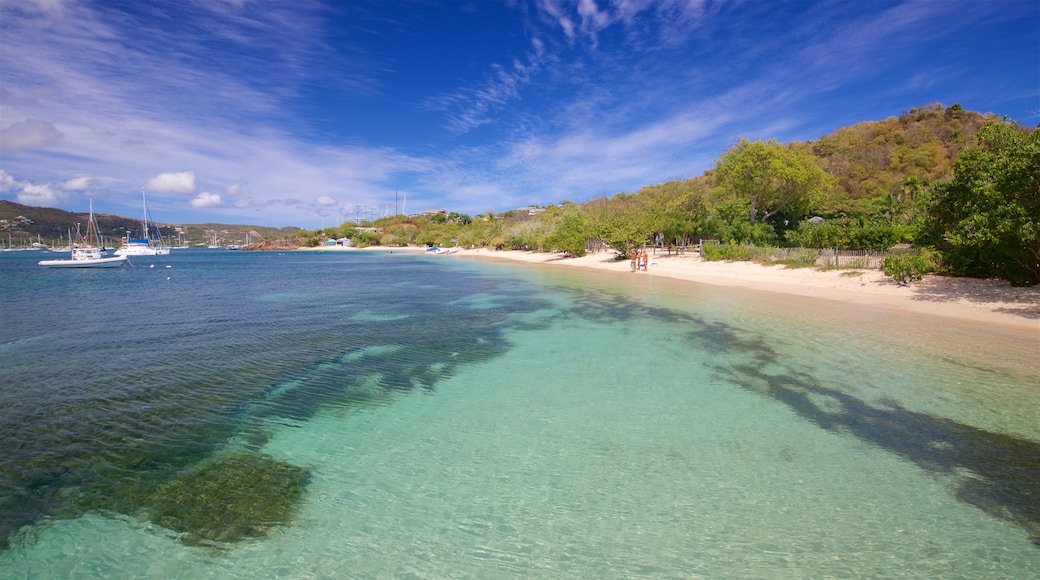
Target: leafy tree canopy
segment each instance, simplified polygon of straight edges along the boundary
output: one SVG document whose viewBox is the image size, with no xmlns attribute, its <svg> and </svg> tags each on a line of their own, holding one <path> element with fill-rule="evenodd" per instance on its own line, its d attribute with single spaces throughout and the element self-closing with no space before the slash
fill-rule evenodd
<svg viewBox="0 0 1040 580">
<path fill-rule="evenodd" d="M 547 236 L 543 244 L 547 249 L 565 251 L 576 257 L 585 255 L 589 237 L 592 237 L 592 231 L 584 216 L 579 211 L 569 211 L 558 218 L 553 228 L 552 233 Z"/>
<path fill-rule="evenodd" d="M 946 265 L 956 273 L 978 276 L 994 275 L 1009 280 L 1015 284 L 1040 284 L 1040 128 L 1027 132 L 1006 119 L 990 121 L 978 131 L 976 146 L 964 151 L 955 162 L 953 179 L 937 185 L 931 212 L 931 230 Z"/>
<path fill-rule="evenodd" d="M 811 153 L 805 149 L 781 145 L 774 138 L 767 141 L 750 141 L 743 139 L 723 155 L 717 163 L 715 178 L 717 186 L 730 193 L 733 197 L 747 201 L 750 224 L 767 222 L 782 212 L 799 220 L 834 186 L 831 177 L 819 167 Z"/>
</svg>

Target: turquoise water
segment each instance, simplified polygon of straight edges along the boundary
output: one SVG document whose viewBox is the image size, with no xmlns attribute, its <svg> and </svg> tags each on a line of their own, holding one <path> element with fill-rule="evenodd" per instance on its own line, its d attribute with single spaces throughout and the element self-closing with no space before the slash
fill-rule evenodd
<svg viewBox="0 0 1040 580">
<path fill-rule="evenodd" d="M 0 285 L 4 298 L 0 351 L 5 387 L 0 395 L 0 529 L 5 537 L 0 569 L 5 577 L 393 577 L 560 578 L 1035 577 L 1040 562 L 1040 378 L 1037 336 L 928 318 L 884 315 L 870 309 L 634 276 L 554 270 L 446 257 L 371 252 L 278 254 L 200 250 L 143 260 L 117 272 L 41 270 L 26 256 L 0 255 Z M 306 472 L 306 483 L 284 518 L 230 540 L 203 528 L 169 529 L 156 517 L 155 492 L 216 457 L 265 457 Z M 246 498 L 271 498 L 260 478 L 235 481 Z"/>
</svg>

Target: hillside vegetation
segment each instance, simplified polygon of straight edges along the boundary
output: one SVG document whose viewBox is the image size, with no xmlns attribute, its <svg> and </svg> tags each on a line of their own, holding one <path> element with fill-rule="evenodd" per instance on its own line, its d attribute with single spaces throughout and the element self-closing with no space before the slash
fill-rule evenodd
<svg viewBox="0 0 1040 580">
<path fill-rule="evenodd" d="M 890 264 L 910 269 L 909 276 L 934 269 L 950 274 L 1004 278 L 1016 284 L 1040 284 L 1040 177 L 1040 130 L 1030 131 L 1008 120 L 933 103 L 882 121 L 863 122 L 837 130 L 813 142 L 739 141 L 718 159 L 713 168 L 700 176 L 645 186 L 636 192 L 601 196 L 581 203 L 565 201 L 555 205 L 474 216 L 452 213 L 418 217 L 395 216 L 360 225 L 373 226 L 376 232 L 359 230 L 353 223 L 302 234 L 312 246 L 328 238 L 350 237 L 356 244 L 464 246 L 568 252 L 575 256 L 607 246 L 622 255 L 642 245 L 683 246 L 716 239 L 723 249 L 716 256 L 735 259 L 748 257 L 747 245 L 883 251 L 901 243 L 924 250 Z"/>
</svg>

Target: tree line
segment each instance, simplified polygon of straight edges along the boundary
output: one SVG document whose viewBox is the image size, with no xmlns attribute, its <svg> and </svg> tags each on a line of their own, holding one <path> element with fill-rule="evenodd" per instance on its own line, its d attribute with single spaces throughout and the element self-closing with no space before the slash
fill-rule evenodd
<svg viewBox="0 0 1040 580">
<path fill-rule="evenodd" d="M 885 250 L 899 243 L 922 249 L 905 267 L 916 273 L 932 270 L 954 275 L 1006 279 L 1017 285 L 1040 284 L 1040 128 L 1029 130 L 1008 119 L 935 104 L 910 110 L 897 118 L 855 124 L 814 141 L 782 144 L 774 140 L 739 139 L 701 176 L 646 186 L 636 192 L 602 195 L 580 203 L 565 201 L 545 207 L 471 216 L 452 212 L 419 217 L 391 216 L 363 224 L 367 231 L 352 223 L 307 233 L 313 245 L 328 237 L 349 237 L 357 244 L 457 246 L 568 252 L 575 256 L 607 247 L 624 256 L 633 248 L 646 245 L 685 246 L 709 239 L 730 248 L 757 246 Z"/>
</svg>

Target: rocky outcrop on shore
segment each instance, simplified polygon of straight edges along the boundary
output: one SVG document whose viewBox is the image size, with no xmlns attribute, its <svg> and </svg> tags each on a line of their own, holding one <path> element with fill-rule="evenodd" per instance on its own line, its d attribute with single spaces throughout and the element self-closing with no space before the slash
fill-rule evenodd
<svg viewBox="0 0 1040 580">
<path fill-rule="evenodd" d="M 305 245 L 301 240 L 295 239 L 293 240 L 267 240 L 243 246 L 241 250 L 258 251 L 282 251 L 295 250 Z"/>
</svg>

